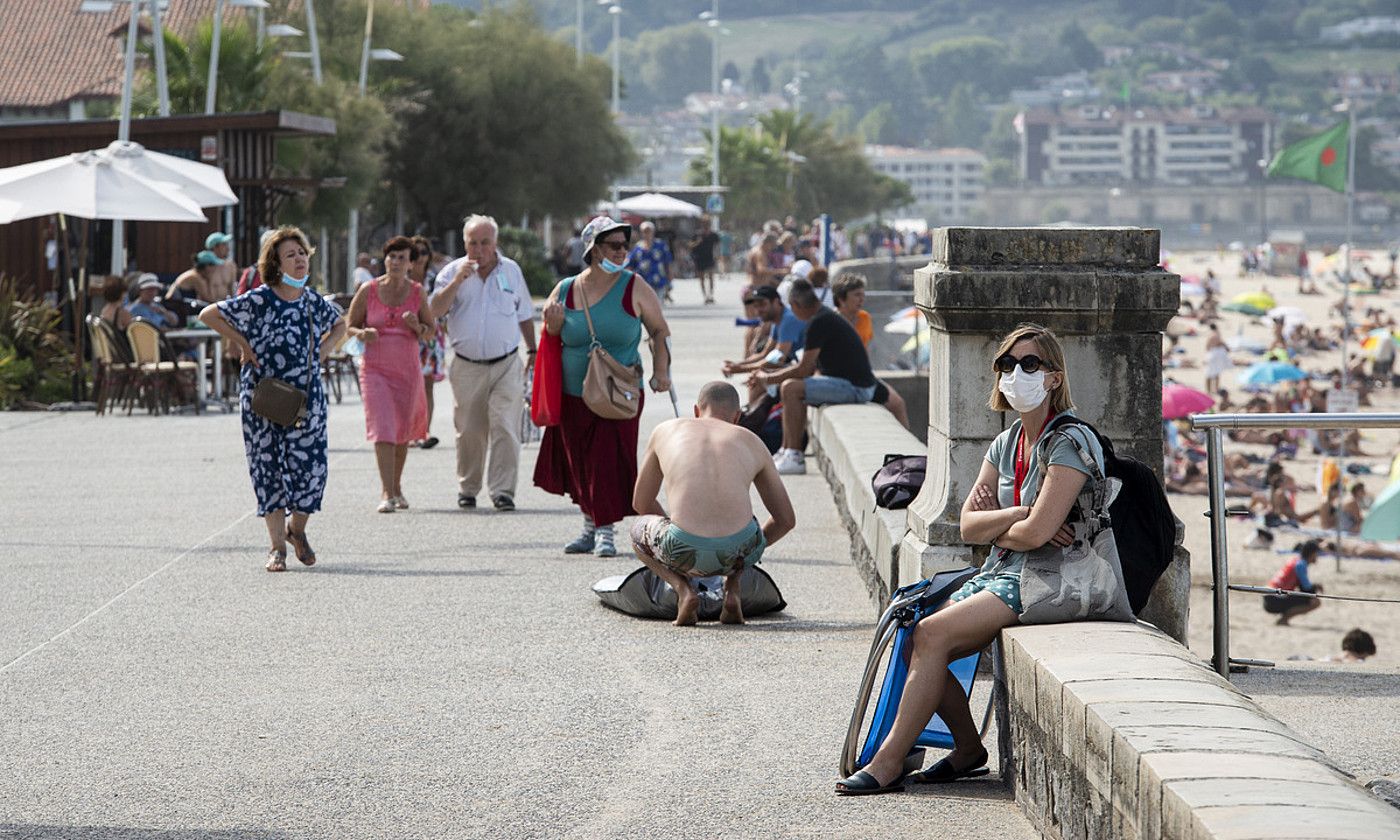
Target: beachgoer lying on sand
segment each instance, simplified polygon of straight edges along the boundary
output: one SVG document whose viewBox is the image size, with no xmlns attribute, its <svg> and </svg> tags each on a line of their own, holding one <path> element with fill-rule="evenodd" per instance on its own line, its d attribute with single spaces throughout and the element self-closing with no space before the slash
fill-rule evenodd
<svg viewBox="0 0 1400 840">
<path fill-rule="evenodd" d="M 1371 634 L 1359 628 L 1353 628 L 1343 638 L 1341 644 L 1342 654 L 1325 657 L 1323 661 L 1353 664 L 1362 663 L 1370 656 L 1374 656 L 1377 650 L 1374 639 Z"/>
<path fill-rule="evenodd" d="M 740 413 L 739 393 L 728 383 L 714 381 L 701 388 L 693 418 L 672 419 L 657 426 L 648 441 L 634 490 L 633 506 L 640 515 L 631 532 L 638 559 L 674 589 L 678 595 L 677 627 L 696 624 L 699 602 L 691 579 L 718 575 L 725 575 L 721 623 L 743 624 L 739 585 L 743 571 L 759 562 L 766 547 L 788 533 L 796 525 L 792 505 L 767 449 L 757 436 L 736 424 Z M 770 516 L 761 529 L 750 504 L 750 486 L 755 487 Z M 664 480 L 671 514 L 657 500 Z"/>
</svg>

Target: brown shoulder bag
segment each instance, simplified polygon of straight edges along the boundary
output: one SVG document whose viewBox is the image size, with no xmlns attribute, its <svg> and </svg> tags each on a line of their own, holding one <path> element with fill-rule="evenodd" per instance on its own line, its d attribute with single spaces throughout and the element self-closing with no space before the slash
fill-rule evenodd
<svg viewBox="0 0 1400 840">
<path fill-rule="evenodd" d="M 252 392 L 251 405 L 253 412 L 275 424 L 284 427 L 300 427 L 307 414 L 308 394 L 313 376 L 319 375 L 319 367 L 316 363 L 314 351 L 315 341 L 315 330 L 308 303 L 306 307 L 308 326 L 308 373 L 307 390 L 303 390 L 279 378 L 270 376 L 259 379 Z"/>
<path fill-rule="evenodd" d="M 575 279 L 575 284 L 581 297 L 590 334 L 591 342 L 588 358 L 589 364 L 584 378 L 582 398 L 589 409 L 599 417 L 615 420 L 628 420 L 637 416 L 641 403 L 641 380 L 643 373 L 640 365 L 627 366 L 619 362 L 603 347 L 596 334 L 591 318 L 589 301 L 581 285 Z"/>
</svg>

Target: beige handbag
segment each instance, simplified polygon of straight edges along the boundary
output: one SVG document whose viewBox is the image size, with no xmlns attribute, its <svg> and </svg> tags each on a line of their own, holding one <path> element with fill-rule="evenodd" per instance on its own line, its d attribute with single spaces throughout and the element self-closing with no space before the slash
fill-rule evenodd
<svg viewBox="0 0 1400 840">
<path fill-rule="evenodd" d="M 626 420 L 636 417 L 641 407 L 641 380 L 643 373 L 640 365 L 627 366 L 617 361 L 599 342 L 591 318 L 589 302 L 581 284 L 574 281 L 583 302 L 591 340 L 588 367 L 584 378 L 582 398 L 589 409 L 596 415 L 605 419 Z"/>
</svg>

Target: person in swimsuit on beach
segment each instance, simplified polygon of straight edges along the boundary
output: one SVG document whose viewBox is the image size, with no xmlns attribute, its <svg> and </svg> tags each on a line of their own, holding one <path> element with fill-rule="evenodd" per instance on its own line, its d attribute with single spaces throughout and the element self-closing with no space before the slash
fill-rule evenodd
<svg viewBox="0 0 1400 840">
<path fill-rule="evenodd" d="M 764 444 L 756 435 L 736 424 L 740 414 L 739 395 L 732 385 L 718 380 L 701 388 L 693 417 L 673 419 L 659 425 L 649 439 L 634 489 L 633 506 L 640 515 L 631 532 L 638 559 L 674 589 L 678 595 L 677 626 L 696 625 L 699 601 L 691 579 L 720 575 L 725 577 L 721 623 L 743 624 L 738 585 L 743 571 L 759 562 L 765 549 L 795 527 L 795 516 L 789 497 Z M 760 528 L 752 510 L 749 486 L 755 487 L 770 516 Z M 657 500 L 664 479 L 670 515 Z"/>
</svg>

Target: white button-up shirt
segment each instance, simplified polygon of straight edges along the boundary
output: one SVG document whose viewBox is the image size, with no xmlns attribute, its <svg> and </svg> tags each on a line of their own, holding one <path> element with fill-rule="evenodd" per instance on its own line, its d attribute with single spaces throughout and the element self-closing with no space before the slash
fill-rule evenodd
<svg viewBox="0 0 1400 840">
<path fill-rule="evenodd" d="M 492 359 L 514 352 L 523 338 L 518 324 L 533 320 L 534 308 L 522 271 L 516 262 L 498 253 L 496 266 L 485 279 L 474 274 L 462 282 L 445 317 L 448 339 L 455 353 L 472 360 L 481 361 Z M 469 261 L 464 257 L 448 263 L 436 277 L 434 299 L 442 293 Z"/>
</svg>

